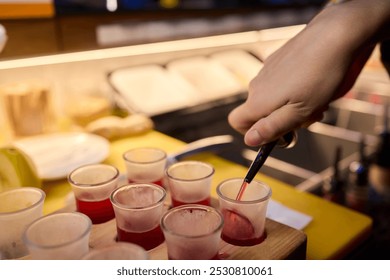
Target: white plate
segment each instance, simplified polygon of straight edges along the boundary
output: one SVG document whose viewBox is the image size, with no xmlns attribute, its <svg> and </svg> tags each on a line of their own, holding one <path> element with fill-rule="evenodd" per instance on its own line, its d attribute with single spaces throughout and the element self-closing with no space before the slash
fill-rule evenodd
<svg viewBox="0 0 390 280">
<path fill-rule="evenodd" d="M 251 54 L 243 50 L 235 49 L 233 50 L 229 50 L 217 52 L 211 55 L 210 59 L 215 61 L 221 64 L 232 72 L 241 83 L 245 86 L 246 91 L 250 82 L 257 74 L 261 69 L 263 67 L 263 63 L 257 58 Z"/>
<path fill-rule="evenodd" d="M 223 65 L 207 57 L 201 56 L 192 56 L 194 57 L 180 58 L 169 62 L 166 66 L 169 72 L 175 73 L 177 75 L 181 76 L 190 83 L 193 87 L 199 91 L 203 102 L 204 103 L 236 95 L 246 90 L 234 74 Z"/>
<path fill-rule="evenodd" d="M 119 69 L 111 73 L 109 80 L 112 86 L 119 92 L 130 107 L 137 112 L 143 113 L 149 116 L 152 116 L 188 107 L 200 102 L 199 94 L 195 88 L 179 75 L 170 72 L 161 66 L 153 64 L 134 67 Z"/>
<path fill-rule="evenodd" d="M 22 150 L 30 157 L 37 169 L 38 175 L 42 180 L 53 180 L 65 178 L 71 171 L 80 166 L 86 164 L 98 163 L 104 160 L 109 154 L 109 142 L 105 138 L 92 134 L 77 132 L 72 132 L 68 133 L 56 133 L 30 137 L 15 141 L 14 146 Z"/>
</svg>

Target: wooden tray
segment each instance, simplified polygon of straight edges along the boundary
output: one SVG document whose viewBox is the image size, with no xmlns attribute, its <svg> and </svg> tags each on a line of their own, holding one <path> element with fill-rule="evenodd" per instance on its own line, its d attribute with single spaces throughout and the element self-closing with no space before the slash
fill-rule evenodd
<svg viewBox="0 0 390 280">
<path fill-rule="evenodd" d="M 265 228 L 267 235 L 266 239 L 260 244 L 254 246 L 244 247 L 231 245 L 221 240 L 219 252 L 221 259 L 252 260 L 268 260 L 291 259 L 306 259 L 307 238 L 305 233 L 267 218 Z M 115 218 L 105 223 L 93 225 L 90 237 L 90 248 L 100 248 L 115 243 L 117 232 Z M 168 258 L 166 245 L 165 242 L 148 252 L 151 260 L 167 260 Z M 70 205 L 59 212 L 70 212 L 76 209 L 74 205 Z M 214 206 L 215 201 L 211 202 Z"/>
</svg>

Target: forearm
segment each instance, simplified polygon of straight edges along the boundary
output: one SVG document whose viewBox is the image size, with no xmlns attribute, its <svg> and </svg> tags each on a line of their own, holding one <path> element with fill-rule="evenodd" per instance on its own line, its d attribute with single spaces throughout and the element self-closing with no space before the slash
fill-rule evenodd
<svg viewBox="0 0 390 280">
<path fill-rule="evenodd" d="M 326 22 L 336 34 L 340 32 L 341 40 L 347 48 L 354 46 L 356 49 L 363 45 L 371 44 L 375 44 L 387 38 L 390 38 L 390 0 L 351 0 L 338 4 L 329 6 L 325 9 L 313 19 L 309 26 L 318 22 Z"/>
<path fill-rule="evenodd" d="M 344 80 L 337 92 L 333 97 L 336 98 L 344 94 L 352 84 L 366 62 L 375 46 L 380 42 L 390 37 L 390 0 L 351 0 L 342 3 L 329 6 L 324 9 L 309 23 L 305 31 L 302 35 L 306 37 L 315 38 L 316 35 L 318 39 L 311 41 L 311 49 L 316 53 L 323 53 L 327 59 L 319 59 L 319 63 L 324 65 L 319 65 L 318 69 L 333 69 L 338 74 L 349 72 L 348 79 Z M 328 63 L 337 68 L 332 68 Z"/>
</svg>

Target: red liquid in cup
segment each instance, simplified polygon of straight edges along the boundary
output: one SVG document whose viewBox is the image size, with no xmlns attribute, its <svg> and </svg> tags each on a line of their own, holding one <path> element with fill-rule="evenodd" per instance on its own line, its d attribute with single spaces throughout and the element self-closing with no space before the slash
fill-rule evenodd
<svg viewBox="0 0 390 280">
<path fill-rule="evenodd" d="M 149 250 L 154 248 L 163 243 L 165 239 L 162 231 L 159 225 L 157 227 L 149 231 L 145 232 L 129 232 L 117 227 L 117 240 L 120 241 L 129 242 L 137 244 L 144 248 L 145 250 Z"/>
<path fill-rule="evenodd" d="M 195 202 L 188 203 L 179 201 L 175 199 L 172 196 L 172 206 L 175 207 L 187 204 L 199 204 L 203 205 L 210 206 L 211 202 L 210 204 L 210 197 L 207 198 L 203 200 Z"/>
<path fill-rule="evenodd" d="M 225 210 L 222 212 L 224 219 L 224 227 L 222 232 L 221 237 L 224 241 L 230 244 L 238 246 L 251 246 L 259 244 L 265 239 L 266 235 L 265 233 L 260 236 L 255 236 L 255 231 L 253 226 L 249 220 L 245 217 L 233 211 L 229 210 Z"/>
<path fill-rule="evenodd" d="M 86 215 L 91 219 L 93 224 L 97 224 L 106 222 L 116 217 L 115 216 L 115 215 L 112 204 L 109 198 L 101 201 L 86 201 L 80 200 L 76 198 L 76 202 L 77 210 L 82 213 Z"/>
</svg>

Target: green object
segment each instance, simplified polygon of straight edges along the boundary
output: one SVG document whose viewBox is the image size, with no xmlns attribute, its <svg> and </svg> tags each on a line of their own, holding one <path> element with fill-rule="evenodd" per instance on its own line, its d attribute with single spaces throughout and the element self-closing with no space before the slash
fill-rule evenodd
<svg viewBox="0 0 390 280">
<path fill-rule="evenodd" d="M 10 189 L 20 187 L 28 186 L 41 188 L 41 181 L 38 176 L 36 169 L 33 163 L 29 157 L 25 153 L 18 149 L 14 147 L 2 147 L 0 150 L 0 192 Z"/>
</svg>

